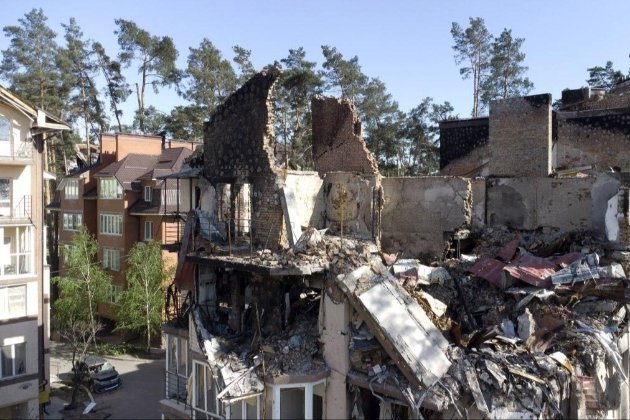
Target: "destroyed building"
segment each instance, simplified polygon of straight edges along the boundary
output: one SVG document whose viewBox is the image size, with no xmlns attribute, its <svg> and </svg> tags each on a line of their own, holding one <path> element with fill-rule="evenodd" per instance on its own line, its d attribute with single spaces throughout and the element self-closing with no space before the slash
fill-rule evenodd
<svg viewBox="0 0 630 420">
<path fill-rule="evenodd" d="M 314 97 L 312 107 L 314 172 L 292 171 L 276 162 L 272 107 L 273 87 L 279 72 L 273 68 L 254 76 L 220 106 L 205 125 L 203 153 L 195 153 L 179 173 L 171 174 L 181 188 L 198 191 L 198 198 L 186 215 L 174 285 L 169 292 L 170 320 L 163 326 L 167 345 L 165 397 L 159 403 L 165 418 L 465 418 L 627 417 L 627 384 L 626 279 L 624 269 L 630 259 L 623 233 L 628 221 L 627 200 L 622 181 L 615 174 L 593 171 L 578 177 L 549 177 L 555 171 L 554 121 L 550 94 L 493 102 L 488 119 L 447 122 L 442 127 L 444 176 L 383 178 L 361 135 L 361 125 L 350 101 Z"/>
</svg>

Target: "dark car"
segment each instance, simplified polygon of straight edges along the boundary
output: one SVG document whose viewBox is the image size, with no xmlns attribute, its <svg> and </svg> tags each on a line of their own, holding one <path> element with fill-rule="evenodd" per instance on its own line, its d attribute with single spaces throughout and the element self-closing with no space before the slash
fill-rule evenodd
<svg viewBox="0 0 630 420">
<path fill-rule="evenodd" d="M 81 367 L 86 376 L 90 390 L 95 393 L 105 392 L 119 388 L 122 384 L 122 380 L 114 367 L 104 358 L 97 356 L 87 356 Z"/>
</svg>

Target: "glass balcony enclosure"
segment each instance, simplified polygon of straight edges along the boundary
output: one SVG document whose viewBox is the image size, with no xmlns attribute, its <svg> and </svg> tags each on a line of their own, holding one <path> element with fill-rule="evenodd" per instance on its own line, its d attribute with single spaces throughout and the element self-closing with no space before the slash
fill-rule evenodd
<svg viewBox="0 0 630 420">
<path fill-rule="evenodd" d="M 7 277 L 34 274 L 33 253 L 33 228 L 30 226 L 0 226 L 0 277 Z"/>
</svg>

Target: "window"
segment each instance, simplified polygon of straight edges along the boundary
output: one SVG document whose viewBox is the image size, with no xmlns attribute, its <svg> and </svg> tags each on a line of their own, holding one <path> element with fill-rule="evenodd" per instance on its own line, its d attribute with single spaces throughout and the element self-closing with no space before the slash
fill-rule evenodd
<svg viewBox="0 0 630 420">
<path fill-rule="evenodd" d="M 144 201 L 147 202 L 151 202 L 152 200 L 152 190 L 151 186 L 145 186 L 144 189 Z"/>
<path fill-rule="evenodd" d="M 104 178 L 99 181 L 100 187 L 99 194 L 99 198 L 104 199 L 117 199 L 122 198 L 123 191 L 122 186 L 117 179 L 113 178 Z"/>
<path fill-rule="evenodd" d="M 193 387 L 194 391 L 193 398 L 193 407 L 200 412 L 216 416 L 220 416 L 220 404 L 217 404 L 216 391 L 216 384 L 213 378 L 211 369 L 205 364 L 194 361 Z"/>
<path fill-rule="evenodd" d="M 78 199 L 79 191 L 79 183 L 78 179 L 66 179 L 66 183 L 64 191 L 65 191 L 65 199 Z"/>
<path fill-rule="evenodd" d="M 228 406 L 228 412 L 226 418 L 231 419 L 240 419 L 255 420 L 259 419 L 259 396 L 254 396 L 233 403 Z"/>
<path fill-rule="evenodd" d="M 27 312 L 26 296 L 27 290 L 27 285 L 20 285 L 18 286 L 13 286 L 0 288 L 0 319 L 19 317 L 26 316 Z"/>
<path fill-rule="evenodd" d="M 26 373 L 26 343 L 23 342 L 14 344 L 6 345 L 1 347 L 0 356 L 0 378 L 7 378 L 21 375 Z"/>
<path fill-rule="evenodd" d="M 111 248 L 103 248 L 102 253 L 102 260 L 103 268 L 108 269 L 114 271 L 120 271 L 120 250 Z"/>
<path fill-rule="evenodd" d="M 62 250 L 63 262 L 66 263 L 67 263 L 70 255 L 73 251 L 75 248 L 76 247 L 72 244 L 62 244 Z"/>
<path fill-rule="evenodd" d="M 100 233 L 110 235 L 122 235 L 122 214 L 100 214 Z"/>
<path fill-rule="evenodd" d="M 63 213 L 63 230 L 68 231 L 78 231 L 82 223 L 82 213 Z"/>
<path fill-rule="evenodd" d="M 145 221 L 144 224 L 144 240 L 147 241 L 152 239 L 153 237 L 153 222 L 151 221 Z"/>
<path fill-rule="evenodd" d="M 0 117 L 0 141 L 10 141 L 11 139 L 11 124 L 10 120 L 5 117 L 1 116 Z"/>
<path fill-rule="evenodd" d="M 310 383 L 283 385 L 276 385 L 273 390 L 272 417 L 280 419 L 322 419 L 324 410 L 325 381 L 321 381 L 316 383 Z"/>
<path fill-rule="evenodd" d="M 165 204 L 168 205 L 176 205 L 179 201 L 179 190 L 177 189 L 166 189 L 165 192 Z"/>
<path fill-rule="evenodd" d="M 13 227 L 5 226 L 0 229 L 0 276 L 11 276 L 16 275 L 29 274 L 34 272 L 33 257 L 32 249 L 33 231 L 31 227 L 27 226 L 17 226 Z"/>
<path fill-rule="evenodd" d="M 184 338 L 166 334 L 167 343 L 166 366 L 166 397 L 170 399 L 175 399 L 179 401 L 186 402 L 188 393 L 187 392 L 188 375 L 187 364 L 187 340 Z"/>
<path fill-rule="evenodd" d="M 6 178 L 0 178 L 0 207 L 5 208 L 10 208 L 11 204 L 11 180 Z"/>
<path fill-rule="evenodd" d="M 114 304 L 118 304 L 120 300 L 121 294 L 123 290 L 122 286 L 112 284 L 110 290 L 109 297 L 110 303 Z"/>
</svg>

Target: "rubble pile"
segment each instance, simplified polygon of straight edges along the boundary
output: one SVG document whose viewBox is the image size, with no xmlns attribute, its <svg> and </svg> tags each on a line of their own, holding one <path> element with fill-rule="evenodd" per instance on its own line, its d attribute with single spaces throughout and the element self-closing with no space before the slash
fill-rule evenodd
<svg viewBox="0 0 630 420">
<path fill-rule="evenodd" d="M 605 417 L 608 410 L 619 408 L 621 384 L 627 380 L 616 343 L 626 320 L 626 305 L 630 300 L 628 281 L 621 265 L 606 256 L 587 235 L 557 235 L 553 233 L 515 234 L 506 230 L 489 230 L 474 249 L 488 254 L 465 255 L 429 268 L 414 260 L 400 260 L 391 265 L 390 270 L 397 279 L 418 302 L 450 343 L 448 355 L 453 364 L 435 388 L 448 391 L 453 400 L 450 409 L 452 415 L 479 416 L 493 418 L 537 418 L 560 417 L 564 415 Z M 433 274 L 445 271 L 449 274 L 437 276 Z"/>
</svg>

